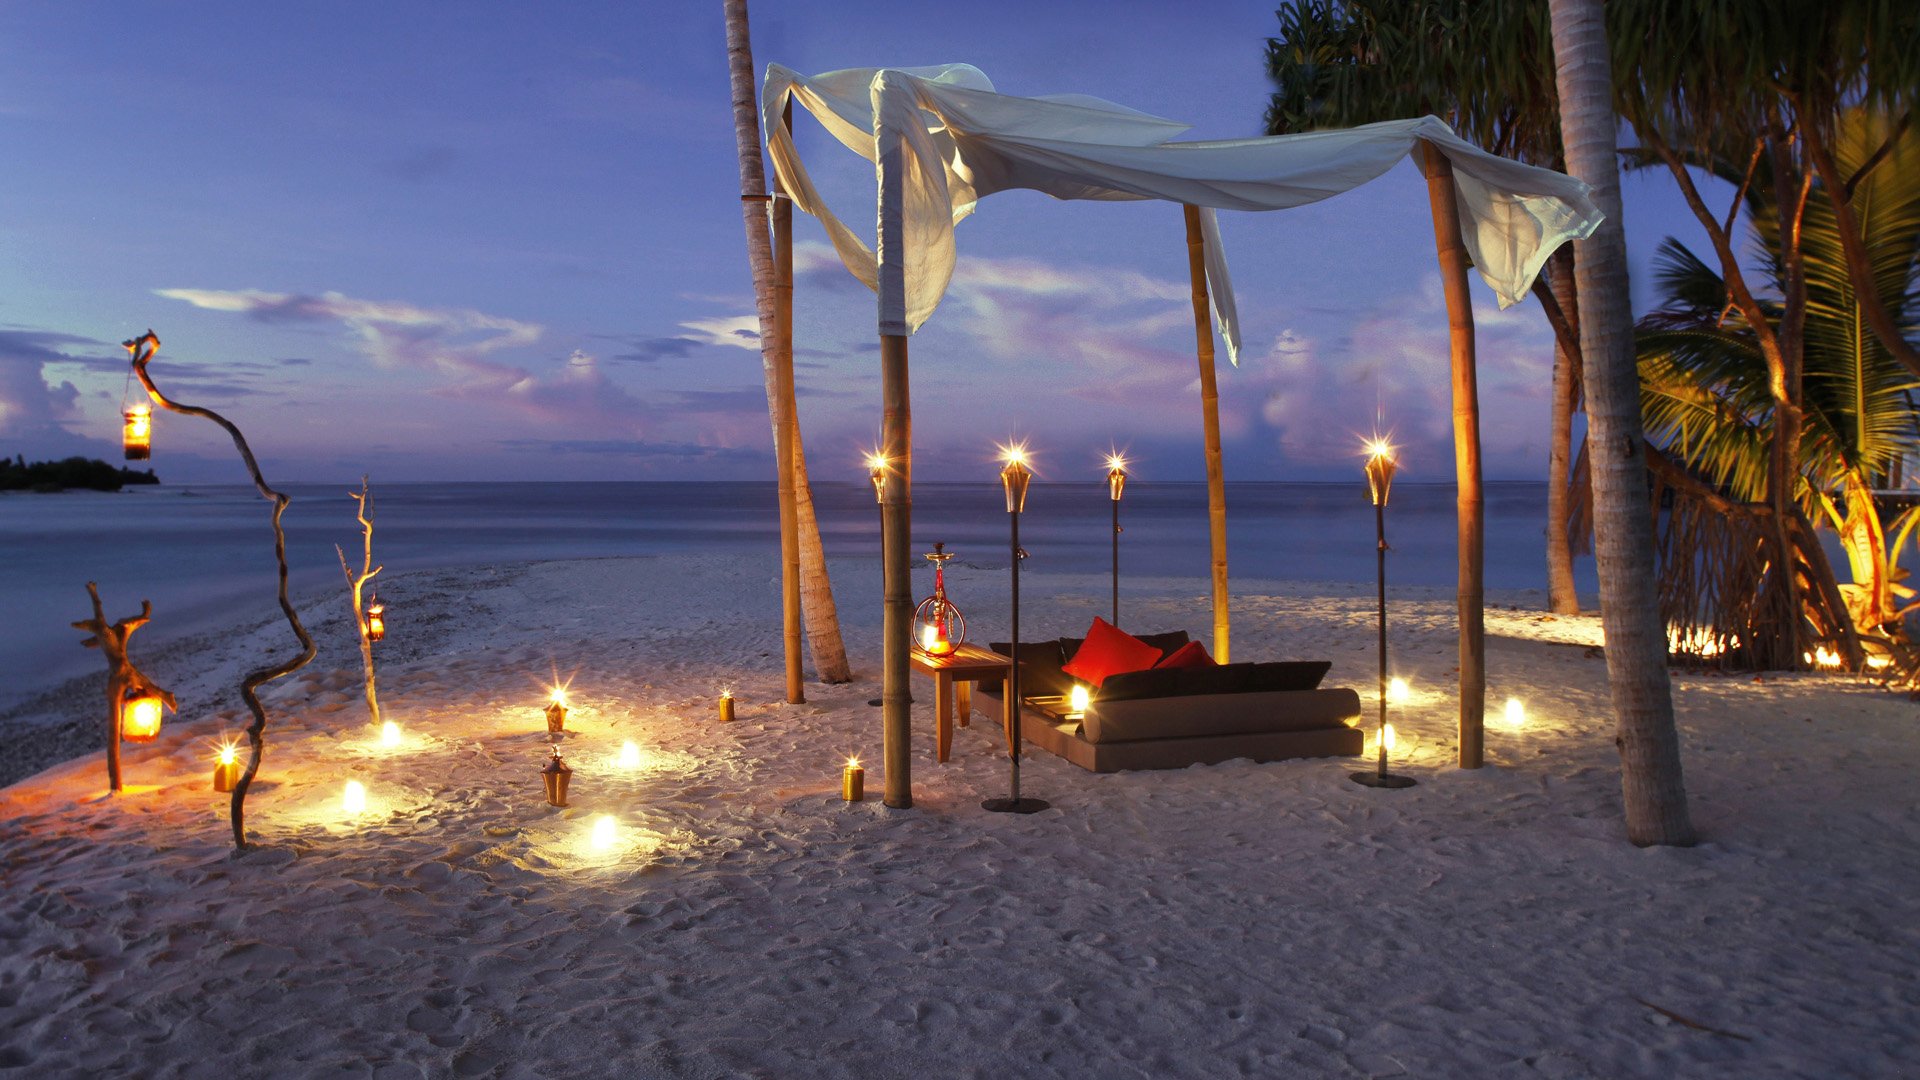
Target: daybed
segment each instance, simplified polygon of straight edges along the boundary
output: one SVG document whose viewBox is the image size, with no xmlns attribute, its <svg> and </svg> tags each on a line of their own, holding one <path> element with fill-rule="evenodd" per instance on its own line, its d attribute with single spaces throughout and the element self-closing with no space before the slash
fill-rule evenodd
<svg viewBox="0 0 1920 1080">
<path fill-rule="evenodd" d="M 1069 714 L 1066 697 L 1077 680 L 1063 670 L 1081 647 L 1081 639 L 1065 638 L 1020 644 L 1023 740 L 1094 772 L 1178 768 L 1244 758 L 1262 762 L 1301 757 L 1357 755 L 1363 751 L 1364 733 L 1347 724 L 1361 715 L 1360 699 L 1352 689 L 1318 689 L 1329 662 L 1242 663 L 1142 670 L 1107 676 L 1084 715 Z M 1000 716 L 1004 684 L 982 682 L 974 708 L 990 716 Z M 1188 641 L 1188 634 L 1181 631 L 1138 638 L 1168 656 Z M 989 646 L 1001 655 L 1012 655 L 1008 643 Z"/>
</svg>

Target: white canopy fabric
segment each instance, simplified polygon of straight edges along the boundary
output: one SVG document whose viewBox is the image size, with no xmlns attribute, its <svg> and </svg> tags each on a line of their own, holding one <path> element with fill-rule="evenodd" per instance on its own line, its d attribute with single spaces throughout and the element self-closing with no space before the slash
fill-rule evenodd
<svg viewBox="0 0 1920 1080">
<path fill-rule="evenodd" d="M 880 333 L 903 335 L 919 328 L 938 306 L 952 275 L 956 254 L 954 228 L 985 195 L 1018 187 L 1064 199 L 1125 200 L 1158 199 L 1201 206 L 1209 292 L 1231 358 L 1237 363 L 1240 331 L 1214 209 L 1275 210 L 1315 203 L 1368 182 L 1428 140 L 1453 164 L 1464 243 L 1477 270 L 1506 307 L 1523 298 L 1547 257 L 1565 241 L 1587 237 L 1603 218 L 1583 181 L 1493 155 L 1464 142 L 1438 117 L 1379 123 L 1350 129 L 1248 139 L 1171 142 L 1190 127 L 1085 95 L 1022 97 L 998 94 L 984 72 L 965 64 L 903 69 L 848 69 L 810 77 L 770 64 L 762 93 L 763 121 L 776 174 L 797 206 L 821 220 L 848 271 L 879 293 Z M 871 247 L 823 203 L 780 117 L 791 98 L 848 148 L 874 162 L 880 178 L 877 246 Z"/>
</svg>

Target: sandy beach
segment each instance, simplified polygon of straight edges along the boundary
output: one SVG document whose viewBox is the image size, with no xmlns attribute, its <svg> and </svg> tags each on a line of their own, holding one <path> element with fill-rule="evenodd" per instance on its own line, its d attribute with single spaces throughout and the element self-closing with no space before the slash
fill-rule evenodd
<svg viewBox="0 0 1920 1080">
<path fill-rule="evenodd" d="M 351 623 L 337 589 L 303 597 L 320 658 L 271 688 L 267 759 L 247 808 L 256 851 L 232 855 L 223 798 L 210 791 L 211 745 L 242 727 L 238 674 L 291 642 L 265 596 L 253 623 L 137 657 L 183 704 L 155 744 L 127 747 L 129 795 L 107 799 L 92 679 L 69 683 L 18 708 L 0 803 L 0 1067 L 49 1076 L 1248 1076 L 1820 1077 L 1910 1075 L 1920 1003 L 1920 818 L 1909 781 L 1920 763 L 1911 703 L 1841 675 L 1676 676 L 1676 700 L 1699 847 L 1640 850 L 1625 842 L 1597 619 L 1543 617 L 1538 593 L 1490 595 L 1488 768 L 1453 769 L 1452 590 L 1394 591 L 1393 666 L 1414 682 L 1395 758 L 1420 786 L 1392 793 L 1349 784 L 1350 760 L 1306 760 L 1095 776 L 1039 752 L 1027 759 L 1025 787 L 1054 807 L 1031 818 L 983 814 L 978 800 L 1005 792 L 1004 745 L 991 721 L 957 731 L 950 763 L 934 762 L 929 692 L 915 705 L 914 810 L 839 800 L 840 763 L 859 754 L 878 793 L 877 568 L 870 559 L 832 565 L 857 681 L 781 704 L 776 568 L 770 559 L 670 557 L 566 561 L 391 576 L 380 697 L 406 741 L 384 749 L 368 726 Z M 1235 659 L 1329 658 L 1328 683 L 1373 692 L 1372 586 L 1235 581 Z M 1022 587 L 1031 637 L 1078 633 L 1105 608 L 1104 576 L 1030 574 Z M 1130 578 L 1123 605 L 1130 629 L 1206 629 L 1204 581 Z M 570 809 L 543 803 L 543 683 L 572 676 Z M 954 586 L 984 642 L 997 632 L 1006 585 L 976 571 Z M 368 811 L 351 818 L 340 807 L 346 780 L 367 786 Z M 713 699 L 724 686 L 739 696 L 739 720 L 717 724 Z M 1498 707 L 1510 695 L 1525 701 L 1527 725 L 1509 731 Z M 588 840 L 602 815 L 616 821 L 610 847 Z M 615 763 L 623 740 L 642 747 L 638 769 Z"/>
</svg>

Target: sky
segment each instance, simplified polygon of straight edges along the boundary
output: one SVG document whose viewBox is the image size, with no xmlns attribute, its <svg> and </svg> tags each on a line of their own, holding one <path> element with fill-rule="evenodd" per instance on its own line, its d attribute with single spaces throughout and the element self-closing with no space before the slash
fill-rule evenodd
<svg viewBox="0 0 1920 1080">
<path fill-rule="evenodd" d="M 772 451 L 743 230 L 720 0 L 563 4 L 202 3 L 10 5 L 0 8 L 0 398 L 0 455 L 114 457 L 129 364 L 119 343 L 152 328 L 165 343 L 150 372 L 172 398 L 220 410 L 246 431 L 270 480 L 771 479 Z M 996 442 L 1028 439 L 1042 480 L 1099 480 L 1108 448 L 1126 448 L 1141 480 L 1202 478 L 1201 424 L 1181 211 L 1168 203 L 1071 203 L 1014 191 L 990 197 L 958 230 L 960 260 L 951 292 L 911 344 L 916 480 L 992 480 Z M 1402 445 L 1406 480 L 1449 480 L 1452 460 L 1446 326 L 1424 184 L 1409 162 L 1367 186 L 1304 209 L 1221 216 L 1246 336 L 1239 368 L 1219 362 L 1225 469 L 1229 480 L 1328 480 L 1358 476 L 1358 438 L 1383 422 Z M 1274 0 L 975 4 L 753 0 L 754 60 L 802 70 L 972 62 L 1008 94 L 1087 93 L 1194 125 L 1187 139 L 1259 135 Z M 801 428 L 813 477 L 856 480 L 881 424 L 874 298 L 836 262 L 817 222 L 796 214 L 796 356 Z M 1485 464 L 1490 479 L 1545 477 L 1552 335 L 1533 301 L 1503 311 L 1475 277 Z M 246 481 L 225 437 L 207 422 L 160 415 L 152 466 L 167 481 Z M 800 148 L 830 201 L 855 225 L 871 220 L 872 167 L 798 117 Z M 1662 235 L 1700 236 L 1669 184 L 1652 175 L 1626 180 L 1628 242 L 1639 278 Z"/>
</svg>

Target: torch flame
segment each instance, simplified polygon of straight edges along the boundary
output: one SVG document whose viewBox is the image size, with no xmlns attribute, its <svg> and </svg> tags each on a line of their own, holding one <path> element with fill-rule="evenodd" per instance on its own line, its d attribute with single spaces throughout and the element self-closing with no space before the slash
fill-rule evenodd
<svg viewBox="0 0 1920 1080">
<path fill-rule="evenodd" d="M 1002 461 L 1009 465 L 1027 466 L 1029 464 L 1027 444 L 1024 442 L 1001 445 L 999 449 Z"/>
</svg>

